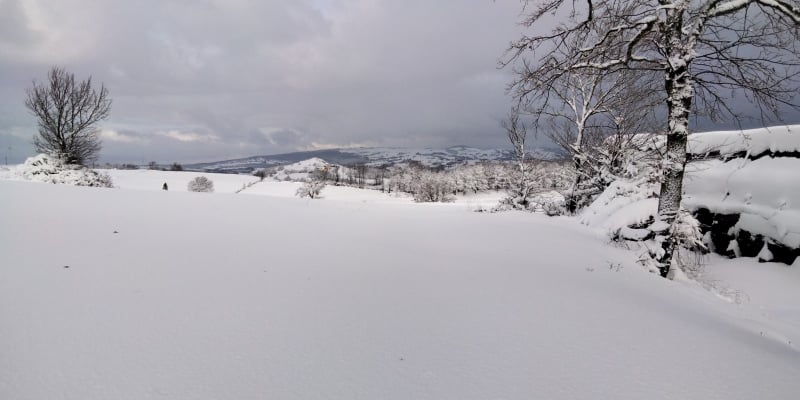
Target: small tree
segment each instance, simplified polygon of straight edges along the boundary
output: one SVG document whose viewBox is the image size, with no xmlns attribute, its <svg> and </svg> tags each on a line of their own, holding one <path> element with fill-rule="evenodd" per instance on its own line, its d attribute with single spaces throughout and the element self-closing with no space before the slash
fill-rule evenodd
<svg viewBox="0 0 800 400">
<path fill-rule="evenodd" d="M 85 164 L 97 159 L 101 146 L 97 124 L 109 116 L 111 108 L 111 101 L 108 97 L 108 90 L 101 84 L 99 89 L 93 88 L 91 76 L 86 81 L 76 82 L 74 75 L 58 67 L 53 67 L 48 74 L 48 81 L 44 83 L 33 82 L 33 86 L 28 90 L 25 105 L 37 119 L 38 133 L 33 143 L 37 152 L 44 153 L 58 158 L 68 164 Z"/>
<path fill-rule="evenodd" d="M 188 183 L 188 190 L 192 192 L 205 192 L 209 193 L 214 191 L 214 187 L 213 182 L 204 176 L 196 177 Z"/>
<path fill-rule="evenodd" d="M 172 171 L 183 171 L 183 169 L 182 165 L 176 162 L 174 162 L 174 163 L 170 165 L 169 170 Z"/>
<path fill-rule="evenodd" d="M 296 191 L 296 195 L 301 198 L 306 197 L 313 199 L 318 198 L 325 187 L 329 172 L 328 167 L 326 166 L 311 173 L 305 183 Z"/>
<path fill-rule="evenodd" d="M 528 166 L 526 158 L 526 149 L 527 127 L 520 119 L 519 109 L 515 107 L 509 112 L 507 120 L 502 121 L 501 124 L 513 148 L 515 159 L 516 168 L 514 176 L 511 182 L 509 203 L 515 208 L 528 209 L 529 199 L 532 192 L 532 186 L 529 180 Z"/>
<path fill-rule="evenodd" d="M 268 175 L 266 168 L 260 168 L 262 169 L 258 169 L 253 172 L 253 175 L 259 178 L 262 182 Z"/>
</svg>

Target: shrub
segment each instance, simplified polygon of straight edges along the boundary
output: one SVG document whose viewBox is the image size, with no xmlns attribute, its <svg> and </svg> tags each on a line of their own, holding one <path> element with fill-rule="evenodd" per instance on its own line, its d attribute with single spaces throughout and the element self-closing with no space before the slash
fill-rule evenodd
<svg viewBox="0 0 800 400">
<path fill-rule="evenodd" d="M 27 180 L 58 184 L 69 184 L 79 186 L 104 187 L 113 187 L 111 178 L 106 174 L 100 173 L 80 165 L 64 163 L 61 159 L 44 154 L 40 154 L 26 160 L 24 164 L 16 168 L 16 174 L 22 178 Z"/>
<path fill-rule="evenodd" d="M 312 199 L 318 198 L 326 185 L 326 181 L 316 180 L 310 180 L 306 182 L 297 190 L 296 195 L 301 198 L 308 197 Z"/>
<path fill-rule="evenodd" d="M 214 186 L 213 182 L 204 176 L 196 177 L 188 183 L 188 190 L 192 192 L 205 192 L 209 193 L 214 191 Z"/>
</svg>

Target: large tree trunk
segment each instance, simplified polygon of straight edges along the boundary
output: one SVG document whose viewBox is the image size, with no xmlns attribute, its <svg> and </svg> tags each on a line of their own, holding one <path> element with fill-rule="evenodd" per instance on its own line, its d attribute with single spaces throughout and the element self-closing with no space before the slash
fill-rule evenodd
<svg viewBox="0 0 800 400">
<path fill-rule="evenodd" d="M 582 181 L 582 172 L 583 168 L 582 161 L 583 154 L 582 147 L 584 126 L 583 122 L 579 122 L 577 128 L 577 133 L 575 142 L 573 146 L 573 164 L 576 174 L 575 178 L 566 200 L 566 210 L 571 214 L 576 213 L 578 206 L 577 192 Z"/>
<path fill-rule="evenodd" d="M 660 220 L 672 225 L 679 211 L 682 197 L 682 188 L 685 166 L 687 158 L 687 138 L 689 131 L 689 117 L 693 96 L 693 84 L 688 73 L 688 65 L 683 64 L 667 71 L 665 79 L 665 85 L 668 96 L 668 119 L 669 127 L 666 153 L 662 163 L 663 173 L 658 208 L 658 215 Z M 663 277 L 667 277 L 670 267 L 675 246 L 675 238 L 668 230 L 664 235 L 663 248 L 665 253 L 659 258 L 660 272 Z"/>
</svg>

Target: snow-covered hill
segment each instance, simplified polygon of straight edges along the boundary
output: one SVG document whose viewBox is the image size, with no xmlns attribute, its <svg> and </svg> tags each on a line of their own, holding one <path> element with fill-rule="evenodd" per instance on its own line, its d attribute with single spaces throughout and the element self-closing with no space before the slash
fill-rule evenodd
<svg viewBox="0 0 800 400">
<path fill-rule="evenodd" d="M 606 239 L 569 218 L 552 218 L 526 213 L 475 213 L 451 204 L 416 204 L 407 199 L 385 202 L 373 197 L 382 193 L 348 188 L 347 196 L 311 200 L 281 195 L 277 190 L 297 183 L 263 181 L 235 195 L 230 190 L 241 176 L 207 174 L 220 190 L 212 194 L 160 190 L 160 183 L 195 176 L 190 172 L 134 171 L 110 171 L 120 188 L 106 189 L 0 180 L 0 384 L 1 399 L 252 399 L 275 398 L 322 399 L 712 399 L 793 399 L 800 390 L 800 274 L 800 270 L 746 260 L 711 259 L 708 268 L 720 290 L 715 295 L 690 283 L 664 280 L 636 265 L 633 253 L 609 245 Z M 151 190 L 125 190 L 130 184 Z"/>
<path fill-rule="evenodd" d="M 267 167 L 289 164 L 312 158 L 318 158 L 332 164 L 342 165 L 365 164 L 369 166 L 381 166 L 402 164 L 414 161 L 431 167 L 440 166 L 448 166 L 481 161 L 507 161 L 513 158 L 512 150 L 502 149 L 479 149 L 462 146 L 455 146 L 445 149 L 374 148 L 334 149 L 249 157 L 241 159 L 184 165 L 186 170 L 234 173 L 249 173 L 256 169 Z M 559 150 L 539 148 L 530 150 L 530 154 L 532 158 L 547 160 L 563 159 L 563 155 Z"/>
</svg>

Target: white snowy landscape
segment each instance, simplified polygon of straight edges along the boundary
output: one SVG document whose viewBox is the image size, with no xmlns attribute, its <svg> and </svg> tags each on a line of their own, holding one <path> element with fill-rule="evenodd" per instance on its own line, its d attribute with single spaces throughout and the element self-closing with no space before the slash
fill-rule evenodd
<svg viewBox="0 0 800 400">
<path fill-rule="evenodd" d="M 280 0 L 192 1 L 0 0 L 0 400 L 329 400 L 800 400 L 800 0 L 570 0 L 473 1 Z"/>
<path fill-rule="evenodd" d="M 792 265 L 706 255 L 701 278 L 663 280 L 637 263 L 639 252 L 611 242 L 606 227 L 581 224 L 581 217 L 548 217 L 542 214 L 513 211 L 495 213 L 473 212 L 496 204 L 503 192 L 461 196 L 451 203 L 416 203 L 407 195 L 328 185 L 317 200 L 294 196 L 300 184 L 244 175 L 204 174 L 215 184 L 215 193 L 188 193 L 185 188 L 196 172 L 106 170 L 116 188 L 83 187 L 25 181 L 20 166 L 0 170 L 0 200 L 3 212 L 0 239 L 0 397 L 6 399 L 209 399 L 213 398 L 390 399 L 793 399 L 800 391 L 800 269 Z"/>
</svg>

